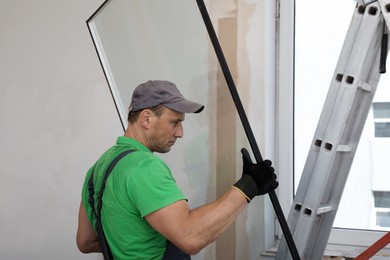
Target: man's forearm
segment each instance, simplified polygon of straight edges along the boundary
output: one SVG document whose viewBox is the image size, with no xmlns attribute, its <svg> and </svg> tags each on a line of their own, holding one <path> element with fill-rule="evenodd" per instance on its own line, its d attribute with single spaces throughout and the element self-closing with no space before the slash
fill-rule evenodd
<svg viewBox="0 0 390 260">
<path fill-rule="evenodd" d="M 84 253 L 86 253 L 101 252 L 101 248 L 96 234 L 91 225 L 89 222 L 83 203 L 80 203 L 79 214 L 78 223 L 78 227 L 76 239 L 77 245 L 80 251 Z"/>
<path fill-rule="evenodd" d="M 231 189 L 220 198 L 213 202 L 204 206 L 191 210 L 188 217 L 193 222 L 188 235 L 197 241 L 201 248 L 203 248 L 217 239 L 217 237 L 223 233 L 229 227 L 234 223 L 237 217 L 248 204 L 245 196 L 235 189 Z"/>
<path fill-rule="evenodd" d="M 218 236 L 226 230 L 235 220 L 239 214 L 247 205 L 247 199 L 237 190 L 232 188 L 217 200 L 213 202 L 198 208 L 190 210 L 187 202 L 183 200 L 179 201 L 150 214 L 145 217 L 150 224 L 160 233 L 185 252 L 192 255 L 197 253 L 206 246 L 216 240 Z"/>
</svg>

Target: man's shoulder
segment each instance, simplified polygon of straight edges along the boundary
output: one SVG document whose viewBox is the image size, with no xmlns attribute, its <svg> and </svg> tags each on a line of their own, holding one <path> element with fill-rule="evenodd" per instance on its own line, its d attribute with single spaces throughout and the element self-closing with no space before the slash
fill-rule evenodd
<svg viewBox="0 0 390 260">
<path fill-rule="evenodd" d="M 166 163 L 158 156 L 150 152 L 146 152 L 141 150 L 135 150 L 130 156 L 126 156 L 126 161 L 134 163 L 139 166 L 160 167 L 167 167 Z"/>
</svg>

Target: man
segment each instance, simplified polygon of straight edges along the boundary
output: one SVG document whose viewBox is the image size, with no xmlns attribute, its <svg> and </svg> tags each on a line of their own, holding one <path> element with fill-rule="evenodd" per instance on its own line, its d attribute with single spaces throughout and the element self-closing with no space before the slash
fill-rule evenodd
<svg viewBox="0 0 390 260">
<path fill-rule="evenodd" d="M 184 137 L 182 124 L 185 118 L 185 113 L 200 113 L 205 106 L 185 99 L 172 81 L 155 81 L 144 82 L 134 90 L 128 116 L 128 127 L 124 136 L 118 137 L 116 145 L 107 150 L 88 172 L 84 183 L 79 213 L 79 224 L 77 234 L 77 246 L 82 253 L 102 252 L 95 230 L 96 218 L 89 202 L 88 182 L 92 173 L 95 193 L 95 197 L 102 185 L 102 179 L 109 164 L 122 152 L 126 150 L 134 151 L 121 159 L 114 168 L 105 186 L 101 216 L 105 236 L 114 259 L 172 259 L 169 252 L 173 248 L 183 255 L 193 255 L 212 242 L 232 224 L 240 213 L 255 196 L 265 194 L 277 187 L 276 176 L 269 160 L 257 164 L 253 164 L 246 149 L 242 150 L 244 164 L 242 177 L 222 197 L 211 203 L 195 209 L 190 209 L 185 197 L 176 184 L 168 167 L 154 152 L 163 153 L 169 152 L 177 139 Z"/>
</svg>

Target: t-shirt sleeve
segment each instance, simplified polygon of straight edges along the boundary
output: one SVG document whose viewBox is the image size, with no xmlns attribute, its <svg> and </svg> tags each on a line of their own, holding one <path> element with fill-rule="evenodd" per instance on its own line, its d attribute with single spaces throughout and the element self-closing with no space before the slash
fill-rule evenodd
<svg viewBox="0 0 390 260">
<path fill-rule="evenodd" d="M 138 209 L 142 217 L 143 217 L 155 211 L 180 200 L 186 199 L 182 192 L 177 185 L 167 165 L 159 158 L 155 156 L 153 156 L 143 161 L 138 166 L 137 170 L 128 181 L 129 189 L 128 188 L 129 195 L 132 199 L 134 204 Z"/>
</svg>

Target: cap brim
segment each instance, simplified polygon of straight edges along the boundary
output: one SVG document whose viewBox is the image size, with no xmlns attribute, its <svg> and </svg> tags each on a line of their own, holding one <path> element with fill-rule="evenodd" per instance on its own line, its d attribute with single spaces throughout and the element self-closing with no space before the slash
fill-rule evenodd
<svg viewBox="0 0 390 260">
<path fill-rule="evenodd" d="M 187 100 L 182 100 L 177 102 L 168 104 L 163 104 L 167 107 L 173 110 L 183 113 L 200 113 L 204 108 L 204 106 L 195 102 L 194 102 Z"/>
</svg>

